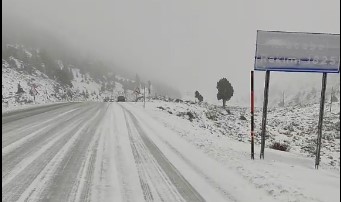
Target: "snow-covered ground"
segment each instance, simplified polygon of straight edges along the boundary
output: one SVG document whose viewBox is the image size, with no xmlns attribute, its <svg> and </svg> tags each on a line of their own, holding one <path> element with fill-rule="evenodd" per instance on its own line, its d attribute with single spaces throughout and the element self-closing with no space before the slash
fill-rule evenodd
<svg viewBox="0 0 341 202">
<path fill-rule="evenodd" d="M 54 102 L 58 101 L 57 97 L 50 95 L 55 94 L 55 86 L 61 86 L 57 82 L 48 78 L 39 71 L 38 70 L 31 75 L 23 72 L 18 71 L 9 67 L 7 62 L 3 60 L 2 67 L 2 94 L 3 100 L 5 99 L 7 103 L 2 103 L 2 108 L 13 107 L 23 104 L 23 100 L 28 101 L 24 104 L 30 103 L 43 103 Z M 15 99 L 15 94 L 18 89 L 18 85 L 19 83 L 25 93 L 21 98 L 20 102 Z M 35 102 L 33 98 L 29 93 L 32 84 L 36 84 L 36 90 L 40 93 L 36 97 Z"/>
<path fill-rule="evenodd" d="M 300 131 L 293 135 L 296 141 L 287 141 L 291 146 L 290 152 L 284 152 L 266 148 L 265 153 L 265 160 L 258 160 L 257 156 L 260 149 L 259 144 L 255 143 L 256 159 L 255 161 L 250 160 L 250 148 L 248 132 L 249 121 L 239 120 L 241 115 L 249 116 L 245 109 L 234 107 L 230 108 L 230 114 L 224 112 L 224 116 L 230 118 L 226 118 L 216 121 L 211 121 L 204 114 L 214 109 L 208 110 L 207 106 L 203 107 L 196 105 L 155 101 L 146 104 L 146 109 L 143 109 L 142 105 L 137 103 L 132 105 L 136 110 L 147 111 L 150 116 L 162 123 L 166 127 L 174 131 L 177 136 L 183 138 L 209 156 L 223 164 L 226 168 L 226 172 L 236 172 L 240 176 L 245 179 L 258 188 L 265 191 L 270 195 L 274 197 L 275 201 L 340 201 L 340 192 L 338 191 L 340 187 L 340 156 L 339 149 L 340 145 L 339 132 L 334 128 L 325 127 L 325 137 L 332 136 L 339 136 L 335 138 L 324 139 L 322 149 L 322 166 L 319 171 L 314 169 L 314 156 L 309 152 L 300 148 L 306 145 L 313 146 L 311 142 L 316 138 L 316 132 L 308 133 L 310 125 L 309 121 L 316 119 L 316 106 L 311 106 L 300 109 L 294 109 L 291 111 L 287 109 L 271 110 L 269 114 L 269 122 L 268 126 L 271 138 L 266 141 L 268 145 L 275 141 L 280 141 L 284 142 L 286 135 L 278 132 L 271 132 L 277 127 L 279 131 L 289 123 L 296 123 L 295 127 L 300 127 Z M 333 123 L 339 120 L 339 115 L 334 114 L 330 115 L 326 114 L 327 126 L 329 122 Z M 189 111 L 196 117 L 191 121 L 189 115 L 183 115 Z M 260 123 L 259 117 L 262 115 L 258 112 L 258 121 L 255 123 Z M 332 108 L 338 111 L 337 105 Z"/>
<path fill-rule="evenodd" d="M 176 123 L 176 120 L 186 120 L 192 126 L 193 130 L 204 131 L 211 137 L 229 138 L 246 143 L 250 143 L 250 115 L 249 108 L 231 106 L 224 109 L 222 107 L 205 103 L 198 104 L 166 102 L 154 100 L 147 106 L 157 112 L 163 112 L 162 115 L 167 122 L 169 118 L 176 119 L 169 123 Z M 292 153 L 298 154 L 313 158 L 315 154 L 317 134 L 317 126 L 319 110 L 319 105 L 315 104 L 304 107 L 295 106 L 269 109 L 268 115 L 267 130 L 266 145 L 270 146 L 277 142 L 283 144 L 288 145 L 288 150 Z M 340 103 L 334 103 L 330 112 L 329 103 L 326 107 L 324 117 L 323 134 L 322 143 L 323 147 L 321 151 L 322 164 L 327 168 L 336 169 L 340 169 L 340 122 L 339 117 L 340 107 Z M 255 120 L 256 144 L 260 144 L 260 137 L 262 110 L 256 108 Z"/>
<path fill-rule="evenodd" d="M 202 201 L 215 202 L 284 201 L 335 202 L 340 200 L 340 172 L 331 166 L 323 165 L 320 170 L 315 170 L 313 159 L 297 153 L 277 151 L 266 149 L 265 160 L 250 160 L 250 147 L 247 142 L 239 141 L 232 137 L 210 129 L 210 119 L 200 124 L 194 118 L 190 122 L 182 113 L 178 116 L 156 107 L 163 106 L 177 113 L 191 105 L 154 101 L 146 103 L 145 110 L 142 103 L 76 103 L 62 106 L 45 113 L 38 108 L 26 111 L 24 117 L 20 112 L 12 114 L 11 117 L 3 116 L 2 155 L 2 201 L 9 201 L 158 201 L 172 202 L 179 201 L 198 202 Z M 258 144 L 255 151 L 259 151 Z M 231 109 L 231 114 L 236 112 Z"/>
</svg>

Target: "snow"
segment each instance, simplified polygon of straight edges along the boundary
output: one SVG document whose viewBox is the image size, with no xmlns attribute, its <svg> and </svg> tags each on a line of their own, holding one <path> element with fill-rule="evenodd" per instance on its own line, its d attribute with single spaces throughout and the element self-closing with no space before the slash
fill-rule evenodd
<svg viewBox="0 0 341 202">
<path fill-rule="evenodd" d="M 3 111 L 13 110 L 14 109 L 25 108 L 25 105 L 39 104 L 54 103 L 64 101 L 83 101 L 87 100 L 96 101 L 103 101 L 104 98 L 108 97 L 116 99 L 120 95 L 125 95 L 128 100 L 134 100 L 135 96 L 131 90 L 129 90 L 125 93 L 122 85 L 119 81 L 115 82 L 115 87 L 112 92 L 106 91 L 102 92 L 101 89 L 102 83 L 97 81 L 96 81 L 87 74 L 82 74 L 79 69 L 71 65 L 67 66 L 60 60 L 56 61 L 61 69 L 66 68 L 70 68 L 73 74 L 73 79 L 71 82 L 73 86 L 71 88 L 61 84 L 58 81 L 48 78 L 48 76 L 33 67 L 33 72 L 29 73 L 21 69 L 23 63 L 11 56 L 11 62 L 13 59 L 14 65 L 3 59 L 2 62 L 2 107 Z M 31 87 L 34 84 L 38 93 L 34 98 L 30 93 Z M 24 92 L 22 95 L 18 96 L 16 93 L 18 89 L 18 83 L 23 88 Z M 72 94 L 72 98 L 65 95 L 70 90 Z M 88 97 L 84 97 L 84 93 L 88 95 Z"/>
<path fill-rule="evenodd" d="M 241 178 L 233 171 L 228 172 L 219 164 L 198 151 L 194 146 L 185 141 L 175 133 L 165 128 L 159 123 L 147 116 L 143 116 L 143 113 L 136 110 L 132 110 L 139 116 L 139 122 L 144 124 L 142 126 L 148 136 L 158 145 L 161 150 L 174 165 L 184 176 L 198 191 L 205 199 L 207 201 L 214 201 L 221 202 L 229 200 L 234 201 L 273 201 L 261 191 L 258 191 L 247 183 L 247 181 Z M 246 192 L 253 196 L 251 197 L 244 194 Z M 148 125 L 153 128 L 148 130 Z M 221 190 L 228 190 L 228 194 L 227 192 Z M 193 172 L 194 169 L 197 172 Z"/>
<path fill-rule="evenodd" d="M 249 139 L 250 129 L 250 116 L 249 109 L 244 107 L 229 107 L 225 110 L 218 106 L 212 105 L 206 103 L 200 104 L 179 103 L 154 101 L 147 104 L 156 111 L 163 111 L 167 118 L 172 118 L 172 122 L 176 122 L 178 119 L 182 120 L 184 119 L 189 120 L 194 129 L 200 131 L 204 128 L 207 133 L 217 136 L 228 136 L 233 139 L 247 143 L 251 140 Z M 268 113 L 267 133 L 269 137 L 266 140 L 266 145 L 269 146 L 276 142 L 289 145 L 290 152 L 295 153 L 302 154 L 308 157 L 314 157 L 315 147 L 315 143 L 317 136 L 317 127 L 319 108 L 319 104 L 303 107 L 290 107 L 270 109 Z M 338 103 L 333 103 L 332 112 L 326 110 L 324 118 L 322 158 L 322 163 L 327 168 L 336 169 L 340 169 L 340 158 L 339 154 L 340 148 L 339 115 L 340 108 Z M 261 109 L 257 108 L 255 114 L 256 145 L 260 143 L 261 117 L 262 114 Z M 192 120 L 188 115 L 188 113 L 192 114 Z"/>
<path fill-rule="evenodd" d="M 283 152 L 266 148 L 265 160 L 250 160 L 250 146 L 248 141 L 240 141 L 238 136 L 223 135 L 214 124 L 207 116 L 197 116 L 199 112 L 204 113 L 217 109 L 207 105 L 166 102 L 155 100 L 146 103 L 146 108 L 143 108 L 143 103 L 88 103 L 60 108 L 52 113 L 44 113 L 16 122 L 25 124 L 10 130 L 12 125 L 5 125 L 7 131 L 3 138 L 4 147 L 2 153 L 6 160 L 3 172 L 3 186 L 5 199 L 13 199 L 33 201 L 39 198 L 43 199 L 57 195 L 67 201 L 83 201 L 87 199 L 94 201 L 188 201 L 197 193 L 201 195 L 197 201 L 214 201 L 218 202 L 233 201 L 243 202 L 256 201 L 286 201 L 332 202 L 340 200 L 340 175 L 338 166 L 323 164 L 319 170 L 314 170 L 314 159 L 298 152 Z M 225 124 L 239 118 L 241 112 L 246 113 L 243 109 L 231 108 L 229 114 L 225 109 L 224 116 L 229 116 Z M 257 158 L 260 144 L 256 144 L 255 149 Z M 191 122 L 191 116 L 185 113 L 189 111 L 195 115 Z M 62 180 L 66 176 L 75 180 Z M 17 152 L 20 147 L 24 152 Z M 64 126 L 58 130 L 59 124 Z M 16 134 L 23 137 L 17 139 Z M 76 153 L 76 158 L 70 158 Z M 10 166 L 12 161 L 17 163 Z M 15 141 L 6 141 L 11 138 Z M 160 106 L 167 110 L 161 110 Z M 68 187 L 66 191 L 63 187 Z"/>
<path fill-rule="evenodd" d="M 84 193 L 90 192 L 91 201 L 186 201 L 187 196 L 184 192 L 190 192 L 201 201 L 288 201 L 331 202 L 340 201 L 340 102 L 334 103 L 330 112 L 327 102 L 324 120 L 320 170 L 314 170 L 314 157 L 319 105 L 316 101 L 318 91 L 312 93 L 302 92 L 299 97 L 305 99 L 310 96 L 311 100 L 303 100 L 299 105 L 294 101 L 296 96 L 288 95 L 289 106 L 270 108 L 268 114 L 265 160 L 250 160 L 250 111 L 248 107 L 230 106 L 225 109 L 208 103 L 194 104 L 187 102 L 179 103 L 148 99 L 145 109 L 142 103 L 97 103 L 92 105 L 88 103 L 73 109 L 69 108 L 56 112 L 43 114 L 41 119 L 33 118 L 32 123 L 7 130 L 2 142 L 8 144 L 2 148 L 2 156 L 8 157 L 20 148 L 29 151 L 13 158 L 18 162 L 12 167 L 6 164 L 9 172 L 3 172 L 3 188 L 14 190 L 9 186 L 26 173 L 38 175 L 32 179 L 20 178 L 25 183 L 17 186 L 23 190 L 19 200 L 33 201 L 40 198 L 62 171 L 57 169 L 63 166 L 71 166 L 64 160 L 74 152 L 78 154 L 80 167 L 70 167 L 76 177 L 75 183 L 71 185 L 69 201 L 82 201 Z M 60 98 L 67 90 L 71 90 L 75 100 L 89 100 L 97 102 L 108 96 L 114 98 L 125 93 L 120 80 L 127 80 L 117 74 L 114 90 L 101 92 L 102 83 L 96 81 L 87 74 L 82 74 L 78 68 L 58 62 L 60 68 L 71 68 L 73 75 L 72 88 L 65 87 L 38 70 L 31 74 L 23 71 L 24 63 L 11 56 L 10 61 L 2 60 L 2 111 L 6 113 L 33 107 L 39 107 L 66 101 Z M 261 108 L 257 108 L 255 117 L 256 135 L 255 156 L 259 155 Z M 289 145 L 289 150 L 285 152 L 270 149 L 271 144 L 278 143 Z M 39 94 L 34 101 L 29 92 L 32 84 L 36 84 Z M 15 98 L 18 82 L 25 92 L 19 101 Z M 51 131 L 66 118 L 76 115 L 60 129 Z M 34 165 L 39 159 L 43 159 L 40 172 L 35 173 Z M 85 108 L 87 113 L 79 117 L 78 109 L 91 105 L 99 108 Z M 87 137 L 87 142 L 77 150 L 73 150 L 80 140 Z M 126 93 L 127 100 L 134 100 L 135 96 L 129 89 Z M 34 145 L 34 140 L 42 144 L 32 150 L 27 145 Z M 43 143 L 36 139 L 42 135 L 49 135 Z M 174 182 L 176 178 L 180 180 L 183 190 Z M 90 93 L 87 99 L 80 95 L 84 92 Z M 43 155 L 54 150 L 54 156 Z M 30 51 L 24 51 L 30 58 Z M 23 123 L 31 123 L 26 118 Z M 274 98 L 273 103 L 279 102 Z"/>
<path fill-rule="evenodd" d="M 260 190 L 264 191 L 273 197 L 277 201 L 340 201 L 340 194 L 339 190 L 340 184 L 339 164 L 331 166 L 325 163 L 326 158 L 322 157 L 322 167 L 318 170 L 314 170 L 314 158 L 298 152 L 283 152 L 270 149 L 267 148 L 265 152 L 265 160 L 250 160 L 250 146 L 248 142 L 239 141 L 237 134 L 233 136 L 225 135 L 213 130 L 205 129 L 197 122 L 191 122 L 184 118 L 156 108 L 163 105 L 167 110 L 180 112 L 189 109 L 194 109 L 189 106 L 184 104 L 155 101 L 147 104 L 145 111 L 141 104 L 132 104 L 128 107 L 141 116 L 146 112 L 156 120 L 166 127 L 173 131 L 173 133 L 162 131 L 153 134 L 158 134 L 168 141 L 174 141 L 173 145 L 177 145 L 181 154 L 185 155 L 189 152 L 185 149 L 192 148 L 187 145 L 178 146 L 180 141 L 179 138 L 185 139 L 187 142 L 224 166 L 225 170 L 230 176 L 223 178 L 221 173 L 217 173 L 217 178 L 220 177 L 229 182 L 229 186 L 243 187 L 241 181 L 246 180 Z M 339 154 L 335 148 L 333 152 L 327 150 L 325 143 L 322 149 L 323 150 L 339 158 Z M 210 165 L 205 170 L 212 170 L 214 164 L 206 162 L 204 158 L 200 158 L 201 164 Z M 157 125 L 145 116 L 141 120 L 150 123 L 154 126 Z M 257 143 L 254 151 L 259 151 L 260 149 Z M 165 152 L 167 145 L 159 147 Z M 308 108 L 304 109 L 310 113 L 312 109 Z M 339 140 L 334 140 L 336 145 L 339 145 Z M 237 197 L 244 192 L 242 189 Z M 191 154 L 191 160 L 196 156 Z M 227 125 L 230 124 L 225 119 Z M 249 199 L 254 201 L 254 197 Z M 182 171 L 186 172 L 185 167 Z M 215 169 L 212 173 L 216 173 Z M 244 139 L 249 139 L 245 136 Z M 154 138 L 153 141 L 158 141 Z"/>
<path fill-rule="evenodd" d="M 79 69 L 75 68 L 72 68 L 72 71 L 74 76 L 74 80 L 72 82 L 72 86 L 73 84 L 72 90 L 75 92 L 81 93 L 84 92 L 88 92 L 90 97 L 90 100 L 96 100 L 96 96 L 94 95 L 99 95 L 100 88 L 101 88 L 100 84 L 96 83 L 89 75 L 83 75 L 81 74 Z M 78 77 L 76 76 L 81 75 Z"/>
<path fill-rule="evenodd" d="M 25 103 L 16 101 L 15 97 L 18 87 L 18 83 L 22 87 L 25 92 L 21 99 L 24 100 L 31 101 L 25 104 L 44 103 L 48 103 L 60 101 L 58 98 L 50 95 L 54 93 L 54 87 L 60 85 L 56 81 L 43 77 L 39 77 L 32 75 L 22 73 L 15 70 L 11 68 L 6 68 L 6 64 L 3 63 L 2 72 L 2 97 L 7 99 L 7 104 L 2 103 L 2 108 L 11 108 L 19 106 Z M 37 97 L 36 95 L 36 99 L 33 103 L 33 96 L 30 95 L 29 92 L 33 83 L 37 85 L 37 90 L 39 93 Z"/>
<path fill-rule="evenodd" d="M 58 168 L 58 164 L 60 164 L 63 159 L 64 155 L 73 147 L 71 147 L 80 136 L 82 134 L 82 130 L 100 113 L 98 111 L 94 116 L 83 125 L 60 150 L 53 158 L 48 164 L 39 174 L 35 179 L 20 197 L 18 201 L 36 201 L 41 193 L 42 193 L 47 184 L 48 183 L 53 183 L 48 181 L 52 178 L 45 176 L 53 175 L 53 173 L 55 173 Z M 58 137 L 56 138 L 60 138 L 62 137 Z"/>
<path fill-rule="evenodd" d="M 13 57 L 10 57 L 10 60 L 14 61 L 14 62 L 16 66 L 16 68 L 20 69 L 23 68 L 23 62 Z"/>
<path fill-rule="evenodd" d="M 62 70 L 64 69 L 64 65 L 62 61 L 61 60 L 57 60 L 57 63 L 61 71 Z"/>
</svg>

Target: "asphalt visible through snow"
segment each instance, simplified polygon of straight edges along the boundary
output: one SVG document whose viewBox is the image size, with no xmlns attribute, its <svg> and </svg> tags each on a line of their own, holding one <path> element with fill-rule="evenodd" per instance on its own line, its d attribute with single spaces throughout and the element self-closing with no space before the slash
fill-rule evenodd
<svg viewBox="0 0 341 202">
<path fill-rule="evenodd" d="M 125 104 L 111 103 L 66 103 L 16 111 L 2 115 L 2 201 L 116 201 L 125 201 L 138 202 L 142 201 L 197 202 L 206 201 L 202 195 L 196 190 L 169 159 L 162 153 L 157 144 L 150 139 L 147 133 L 142 127 L 132 111 L 125 108 Z"/>
</svg>

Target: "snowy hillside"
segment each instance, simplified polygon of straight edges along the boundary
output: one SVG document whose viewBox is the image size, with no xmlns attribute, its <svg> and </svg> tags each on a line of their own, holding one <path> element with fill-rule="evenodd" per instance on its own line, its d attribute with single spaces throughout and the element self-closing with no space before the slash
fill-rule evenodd
<svg viewBox="0 0 341 202">
<path fill-rule="evenodd" d="M 200 104 L 182 103 L 167 102 L 155 100 L 147 105 L 155 111 L 163 111 L 166 115 L 166 120 L 171 117 L 175 119 L 184 119 L 189 121 L 193 127 L 192 130 L 199 131 L 203 129 L 216 138 L 222 138 L 227 137 L 242 142 L 248 143 L 250 140 L 250 114 L 248 108 L 238 107 L 227 107 L 226 110 L 219 106 L 211 105 L 204 103 Z M 319 104 L 315 104 L 304 107 L 290 107 L 276 108 L 269 110 L 267 127 L 266 146 L 269 147 L 277 143 L 288 146 L 288 152 L 298 154 L 314 159 L 315 155 L 317 132 L 317 127 L 319 108 Z M 340 102 L 333 104 L 331 113 L 327 104 L 324 118 L 322 148 L 321 152 L 322 164 L 328 167 L 340 169 Z M 256 144 L 260 144 L 261 119 L 262 113 L 261 109 L 256 109 L 255 116 L 256 140 Z M 186 136 L 187 131 L 177 131 Z"/>
<path fill-rule="evenodd" d="M 88 72 L 80 67 L 59 59 L 54 61 L 47 53 L 40 50 L 30 49 L 17 45 L 8 45 L 3 48 L 2 63 L 2 108 L 12 107 L 18 105 L 40 103 L 48 103 L 60 101 L 102 101 L 106 98 L 111 98 L 115 99 L 120 95 L 124 95 L 128 101 L 136 100 L 136 96 L 133 92 L 137 84 L 133 80 L 125 78 L 110 71 L 97 69 L 98 73 Z M 23 92 L 18 92 L 20 87 Z M 85 65 L 95 65 L 90 63 Z"/>
</svg>

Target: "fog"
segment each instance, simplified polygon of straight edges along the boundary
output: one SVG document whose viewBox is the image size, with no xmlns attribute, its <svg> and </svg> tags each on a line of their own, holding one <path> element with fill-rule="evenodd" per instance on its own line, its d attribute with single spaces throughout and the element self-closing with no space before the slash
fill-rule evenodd
<svg viewBox="0 0 341 202">
<path fill-rule="evenodd" d="M 216 102 L 216 83 L 220 78 L 225 77 L 230 80 L 235 89 L 235 101 L 249 96 L 249 76 L 254 64 L 255 43 L 257 30 L 272 30 L 333 33 L 340 33 L 340 0 L 288 0 L 284 1 L 270 0 L 174 0 L 165 1 L 159 0 L 60 0 L 56 1 L 46 0 L 2 0 L 3 21 L 11 22 L 16 19 L 24 20 L 28 25 L 47 31 L 56 38 L 55 41 L 63 41 L 75 50 L 83 53 L 92 52 L 102 59 L 110 61 L 118 67 L 139 74 L 143 78 L 152 80 L 157 79 L 177 88 L 185 95 L 189 92 L 189 96 L 194 96 L 194 91 L 199 90 L 206 100 Z M 271 85 L 275 88 L 288 88 L 312 85 L 320 86 L 321 74 L 293 73 L 276 73 L 271 76 Z M 263 86 L 264 72 L 256 72 L 256 87 L 260 92 Z M 335 80 L 339 75 L 331 75 L 330 78 Z"/>
</svg>

